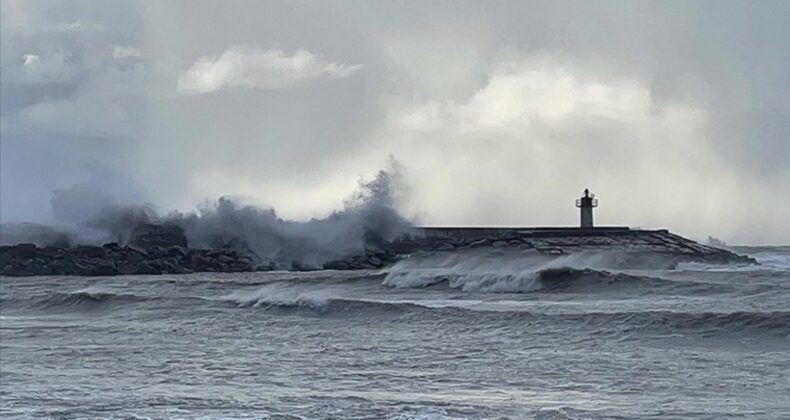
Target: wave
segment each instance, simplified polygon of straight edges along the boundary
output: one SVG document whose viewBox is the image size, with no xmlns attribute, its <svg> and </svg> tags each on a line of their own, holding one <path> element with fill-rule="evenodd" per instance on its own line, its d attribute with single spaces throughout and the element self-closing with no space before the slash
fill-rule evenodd
<svg viewBox="0 0 790 420">
<path fill-rule="evenodd" d="M 732 264 L 728 265 L 714 264 L 708 264 L 696 262 L 689 262 L 679 263 L 676 268 L 677 270 L 684 271 L 728 272 L 775 272 L 786 273 L 790 272 L 790 254 L 786 253 L 757 253 L 750 256 L 756 259 L 759 264 Z"/>
<path fill-rule="evenodd" d="M 694 284 L 689 282 L 681 282 L 639 275 L 634 275 L 587 268 L 553 267 L 533 271 L 511 272 L 487 272 L 455 273 L 442 270 L 419 270 L 395 271 L 388 273 L 383 282 L 385 286 L 397 288 L 423 288 L 445 283 L 451 288 L 473 293 L 518 293 L 541 292 L 580 292 L 584 291 L 599 292 L 631 287 L 639 288 L 646 292 L 652 289 L 663 287 L 674 287 Z"/>
<path fill-rule="evenodd" d="M 189 300 L 206 300 L 200 297 L 145 296 L 129 293 L 119 292 L 94 286 L 70 292 L 53 292 L 46 295 L 32 297 L 24 299 L 2 299 L 2 306 L 7 308 L 40 311 L 51 311 L 72 309 L 83 310 L 115 308 L 127 305 L 158 301 L 173 301 L 175 305 L 179 305 L 178 301 Z"/>
<path fill-rule="evenodd" d="M 526 328 L 542 328 L 560 331 L 570 328 L 582 328 L 592 335 L 614 335 L 626 338 L 631 335 L 690 333 L 706 336 L 739 333 L 790 336 L 790 311 L 761 312 L 755 311 L 722 312 L 632 311 L 602 312 L 573 307 L 557 312 L 531 301 L 499 301 L 464 299 L 374 299 L 337 295 L 338 290 L 327 289 L 309 290 L 286 283 L 268 285 L 252 290 L 241 290 L 226 295 L 210 297 L 190 296 L 144 296 L 116 292 L 94 286 L 68 293 L 53 293 L 47 296 L 15 302 L 25 308 L 45 311 L 111 309 L 152 302 L 164 302 L 169 310 L 183 311 L 191 313 L 209 306 L 219 305 L 227 309 L 258 310 L 271 314 L 301 312 L 325 315 L 368 317 L 381 316 L 400 316 L 407 313 L 420 319 L 441 319 L 445 322 L 463 322 L 490 326 L 502 323 L 522 325 Z M 545 270 L 542 281 L 560 275 L 559 288 L 578 287 L 562 270 Z M 586 270 L 575 270 L 571 275 L 587 276 Z M 600 284 L 597 280 L 585 280 L 596 287 Z M 624 277 L 624 282 L 635 281 Z M 8 301 L 4 301 L 3 306 L 8 308 Z"/>
<path fill-rule="evenodd" d="M 152 298 L 129 294 L 117 293 L 89 288 L 71 292 L 55 292 L 42 298 L 34 299 L 29 305 L 35 309 L 44 310 L 73 307 L 94 307 L 143 302 Z"/>
<path fill-rule="evenodd" d="M 702 335 L 714 335 L 738 333 L 790 336 L 790 312 L 784 311 L 762 312 L 702 312 L 642 311 L 557 313 L 536 311 L 534 306 L 525 305 L 519 308 L 519 301 L 506 301 L 507 305 L 496 305 L 497 302 L 461 299 L 386 300 L 366 299 L 337 296 L 328 291 L 313 291 L 307 292 L 283 286 L 269 285 L 252 292 L 238 292 L 215 299 L 232 303 L 239 308 L 286 311 L 307 311 L 324 314 L 352 314 L 366 316 L 400 314 L 408 312 L 426 318 L 441 318 L 446 321 L 459 320 L 466 322 L 477 317 L 485 318 L 484 326 L 499 322 L 516 322 L 522 325 L 531 324 L 564 328 L 573 324 L 590 331 L 590 335 L 603 334 L 628 334 L 646 332 L 666 334 L 689 332 Z"/>
<path fill-rule="evenodd" d="M 385 276 L 383 285 L 399 289 L 428 288 L 440 285 L 470 293 L 550 293 L 567 292 L 604 293 L 622 290 L 627 290 L 637 293 L 660 293 L 681 291 L 685 294 L 702 294 L 732 292 L 733 286 L 698 281 L 694 279 L 678 279 L 661 276 L 662 270 L 632 269 L 633 257 L 619 252 L 593 252 L 556 256 L 543 255 L 528 251 L 492 250 L 473 250 L 465 252 L 461 251 L 452 254 L 422 253 L 400 261 L 391 267 L 382 271 Z M 651 255 L 640 255 L 643 260 Z"/>
<path fill-rule="evenodd" d="M 347 311 L 366 312 L 380 310 L 390 311 L 394 310 L 401 311 L 420 307 L 413 302 L 397 301 L 385 301 L 340 297 L 327 290 L 319 290 L 305 291 L 280 283 L 264 286 L 254 291 L 239 291 L 217 298 L 213 298 L 209 300 L 234 303 L 238 308 L 289 309 L 307 309 L 320 312 L 332 312 Z"/>
<path fill-rule="evenodd" d="M 758 312 L 744 311 L 720 313 L 716 312 L 695 313 L 662 311 L 660 312 L 643 312 L 595 315 L 608 324 L 615 324 L 629 331 L 656 330 L 662 330 L 668 332 L 694 331 L 702 335 L 743 332 L 752 334 L 757 333 L 769 333 L 784 336 L 790 335 L 790 312 L 786 311 Z"/>
</svg>

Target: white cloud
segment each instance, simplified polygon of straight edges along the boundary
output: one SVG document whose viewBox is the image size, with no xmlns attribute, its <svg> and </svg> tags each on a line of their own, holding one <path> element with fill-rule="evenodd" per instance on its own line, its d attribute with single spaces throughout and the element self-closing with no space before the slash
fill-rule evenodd
<svg viewBox="0 0 790 420">
<path fill-rule="evenodd" d="M 39 65 L 40 61 L 41 61 L 40 56 L 33 54 L 25 54 L 23 57 L 23 66 L 27 68 L 31 68 L 36 66 Z"/>
<path fill-rule="evenodd" d="M 129 46 L 125 46 L 115 45 L 113 48 L 113 59 L 118 60 L 127 59 L 142 58 L 142 52 L 137 48 Z"/>
<path fill-rule="evenodd" d="M 328 61 L 306 50 L 300 49 L 290 56 L 281 50 L 265 50 L 241 46 L 233 46 L 218 57 L 201 57 L 186 71 L 178 77 L 178 92 L 184 94 L 202 94 L 237 87 L 272 90 L 306 86 L 320 79 L 339 79 L 349 76 L 360 69 L 361 65 L 349 65 Z"/>
<path fill-rule="evenodd" d="M 79 69 L 74 57 L 70 52 L 62 51 L 58 51 L 50 54 L 36 54 L 30 53 L 21 55 L 21 66 L 9 70 L 14 71 L 18 71 L 17 76 L 10 79 L 22 83 L 43 83 L 62 82 L 70 80 L 79 73 Z"/>
</svg>

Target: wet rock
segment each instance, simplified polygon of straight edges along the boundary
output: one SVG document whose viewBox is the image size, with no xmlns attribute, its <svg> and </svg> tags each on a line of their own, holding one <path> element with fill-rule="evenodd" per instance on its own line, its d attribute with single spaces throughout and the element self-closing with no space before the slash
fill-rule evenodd
<svg viewBox="0 0 790 420">
<path fill-rule="evenodd" d="M 341 262 L 337 262 L 335 266 L 331 268 L 333 268 L 339 270 L 346 270 L 350 269 L 350 265 L 347 263 L 343 261 L 339 261 Z"/>
<path fill-rule="evenodd" d="M 106 251 L 110 252 L 117 251 L 121 248 L 120 247 L 117 242 L 111 242 L 113 243 L 109 243 L 102 245 L 102 248 Z"/>
<path fill-rule="evenodd" d="M 31 258 L 35 257 L 38 253 L 38 249 L 36 245 L 31 243 L 25 243 L 14 246 L 16 255 L 20 258 Z"/>
<path fill-rule="evenodd" d="M 107 276 L 116 275 L 119 273 L 118 272 L 115 261 L 111 259 L 103 259 L 96 261 L 93 265 L 93 270 L 95 273 L 95 275 Z"/>
<path fill-rule="evenodd" d="M 306 264 L 301 263 L 297 261 L 292 261 L 291 266 L 291 270 L 296 271 L 315 271 L 320 269 L 320 267 L 318 267 Z"/>
<path fill-rule="evenodd" d="M 258 265 L 255 267 L 255 271 L 266 272 L 275 270 L 275 264 L 270 262 L 271 263 L 262 264 Z"/>
<path fill-rule="evenodd" d="M 128 262 L 122 262 L 117 265 L 118 274 L 124 275 L 141 274 L 143 273 L 139 273 L 139 264 Z"/>
<path fill-rule="evenodd" d="M 169 257 L 184 258 L 188 255 L 188 251 L 183 247 L 179 246 L 172 246 L 165 251 L 165 255 Z"/>
<path fill-rule="evenodd" d="M 486 239 L 481 239 L 470 242 L 469 242 L 467 246 L 472 247 L 484 246 L 490 243 L 490 240 Z"/>
<path fill-rule="evenodd" d="M 135 228 L 132 233 L 130 244 L 145 249 L 155 246 L 166 248 L 177 246 L 184 248 L 188 248 L 188 242 L 182 228 L 176 225 L 164 224 L 166 225 L 144 224 Z"/>
</svg>

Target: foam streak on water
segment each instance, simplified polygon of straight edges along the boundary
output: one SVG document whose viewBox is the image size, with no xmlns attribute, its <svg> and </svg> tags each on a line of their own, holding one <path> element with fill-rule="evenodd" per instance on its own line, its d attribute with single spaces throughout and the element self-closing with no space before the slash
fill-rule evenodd
<svg viewBox="0 0 790 420">
<path fill-rule="evenodd" d="M 653 418 L 790 418 L 790 265 L 790 252 L 782 248 L 755 251 L 761 266 L 714 266 L 685 263 L 672 270 L 625 266 L 617 255 L 582 255 L 554 258 L 491 251 L 477 254 L 447 253 L 417 255 L 384 271 L 291 273 L 203 274 L 163 276 L 0 278 L 0 415 L 4 418 L 379 418 L 402 419 L 530 418 L 550 419 Z"/>
</svg>

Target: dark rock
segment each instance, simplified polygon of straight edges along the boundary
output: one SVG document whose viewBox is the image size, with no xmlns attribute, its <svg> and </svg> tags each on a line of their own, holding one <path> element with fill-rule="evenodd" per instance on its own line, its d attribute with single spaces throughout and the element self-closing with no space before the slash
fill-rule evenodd
<svg viewBox="0 0 790 420">
<path fill-rule="evenodd" d="M 133 244 L 130 244 L 123 248 L 131 258 L 132 257 L 134 256 L 131 254 L 136 254 L 141 258 L 145 258 L 149 255 L 145 248 L 140 247 Z"/>
<path fill-rule="evenodd" d="M 490 240 L 486 239 L 481 239 L 470 242 L 468 245 L 469 247 L 473 247 L 484 246 L 490 243 Z"/>
<path fill-rule="evenodd" d="M 78 256 L 81 258 L 102 258 L 106 256 L 106 251 L 104 248 L 96 246 L 78 246 L 71 249 L 70 252 L 74 255 Z"/>
<path fill-rule="evenodd" d="M 36 245 L 31 243 L 25 243 L 23 244 L 19 244 L 14 247 L 16 255 L 20 258 L 31 258 L 35 257 L 38 253 L 38 249 Z"/>
<path fill-rule="evenodd" d="M 185 258 L 188 254 L 187 250 L 184 248 L 180 246 L 173 246 L 167 249 L 165 254 L 169 257 Z"/>
<path fill-rule="evenodd" d="M 79 262 L 74 264 L 74 274 L 81 276 L 91 276 L 95 275 L 95 267 L 85 263 Z"/>
<path fill-rule="evenodd" d="M 320 269 L 320 267 L 313 266 L 301 263 L 297 261 L 292 261 L 291 265 L 291 269 L 294 271 L 315 271 Z"/>
<path fill-rule="evenodd" d="M 255 267 L 255 271 L 259 271 L 263 272 L 272 271 L 275 269 L 275 264 L 270 262 L 270 263 L 265 264 L 261 264 Z"/>
<path fill-rule="evenodd" d="M 222 254 L 224 255 L 218 255 L 217 261 L 221 264 L 229 264 L 233 263 L 237 260 L 236 259 L 230 256 Z"/>
<path fill-rule="evenodd" d="M 107 251 L 116 251 L 120 249 L 120 246 L 115 242 L 111 242 L 113 243 L 109 243 L 102 245 L 102 248 L 106 250 Z"/>
<path fill-rule="evenodd" d="M 335 261 L 330 261 L 323 264 L 323 269 L 332 270 L 345 270 L 349 269 L 349 264 L 341 260 L 333 260 Z"/>
<path fill-rule="evenodd" d="M 154 259 L 163 257 L 167 255 L 165 247 L 164 247 L 157 245 L 153 245 L 146 248 L 146 250 L 149 258 L 154 258 Z"/>
<path fill-rule="evenodd" d="M 164 224 L 166 225 L 144 224 L 135 228 L 131 235 L 130 244 L 145 249 L 155 246 L 166 248 L 174 246 L 179 246 L 183 248 L 188 248 L 188 242 L 182 228 L 176 225 Z"/>
<path fill-rule="evenodd" d="M 129 262 L 122 262 L 117 265 L 117 269 L 118 273 L 123 275 L 140 274 L 138 264 L 133 263 Z"/>
<path fill-rule="evenodd" d="M 137 265 L 136 268 L 135 274 L 162 274 L 162 269 L 154 264 L 144 262 Z"/>
<path fill-rule="evenodd" d="M 115 261 L 111 259 L 104 259 L 96 262 L 93 266 L 94 271 L 96 275 L 109 276 L 118 274 L 118 272 Z"/>
</svg>

